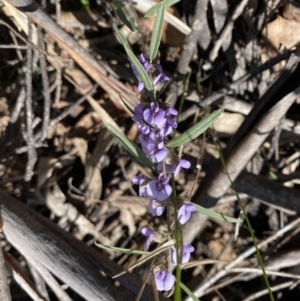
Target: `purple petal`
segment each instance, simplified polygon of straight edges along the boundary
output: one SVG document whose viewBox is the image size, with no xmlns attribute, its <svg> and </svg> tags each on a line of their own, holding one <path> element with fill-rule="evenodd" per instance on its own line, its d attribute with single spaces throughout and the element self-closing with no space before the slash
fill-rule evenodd
<svg viewBox="0 0 300 301">
<path fill-rule="evenodd" d="M 138 77 L 139 75 L 134 65 L 130 62 L 131 67 L 135 76 Z"/>
<path fill-rule="evenodd" d="M 158 192 L 159 192 L 157 188 L 157 180 L 153 180 L 149 182 L 147 186 L 147 192 L 149 197 L 153 199 L 156 199 L 157 197 Z"/>
<path fill-rule="evenodd" d="M 145 87 L 143 81 L 139 81 L 138 86 L 138 91 L 141 92 Z"/>
<path fill-rule="evenodd" d="M 190 204 L 183 204 L 179 210 L 178 211 L 178 219 L 181 224 L 185 224 L 189 219 L 191 215 L 191 212 L 196 210 L 195 206 L 193 204 L 189 203 Z"/>
<path fill-rule="evenodd" d="M 182 264 L 189 262 L 190 258 L 190 252 L 191 254 L 194 250 L 194 247 L 189 244 L 183 244 L 183 253 L 181 261 Z"/>
<path fill-rule="evenodd" d="M 153 113 L 151 109 L 149 108 L 145 110 L 143 114 L 143 116 L 145 120 L 148 124 L 152 124 L 154 121 Z"/>
<path fill-rule="evenodd" d="M 161 74 L 162 72 L 162 68 L 161 64 L 156 63 L 152 65 L 154 66 L 154 68 L 159 71 L 160 71 Z"/>
<path fill-rule="evenodd" d="M 158 163 L 163 161 L 166 157 L 168 155 L 168 151 L 165 149 L 161 149 L 163 150 L 160 150 L 152 156 L 152 159 L 154 163 Z"/>
<path fill-rule="evenodd" d="M 162 171 L 163 169 L 163 162 L 159 162 L 157 165 L 157 169 L 158 171 Z"/>
<path fill-rule="evenodd" d="M 167 119 L 167 124 L 173 128 L 177 128 L 178 124 L 177 126 L 177 122 L 172 119 L 168 118 Z"/>
<path fill-rule="evenodd" d="M 149 206 L 149 210 L 153 217 L 154 216 L 161 216 L 163 213 L 165 209 L 165 206 L 160 206 L 156 200 L 150 200 Z"/>
<path fill-rule="evenodd" d="M 162 149 L 164 148 L 164 141 L 160 141 L 162 142 L 158 143 L 157 148 L 161 150 Z"/>
<path fill-rule="evenodd" d="M 154 87 L 158 82 L 160 82 L 163 75 L 162 73 L 160 74 L 154 79 L 153 83 Z"/>
<path fill-rule="evenodd" d="M 145 227 L 141 229 L 141 233 L 145 236 L 147 237 L 154 236 L 155 236 L 155 232 L 151 229 L 149 227 Z"/>
<path fill-rule="evenodd" d="M 164 186 L 169 183 L 170 178 L 168 177 L 164 177 L 166 178 L 162 178 L 161 182 Z"/>
<path fill-rule="evenodd" d="M 165 200 L 171 195 L 172 191 L 172 187 L 168 184 L 166 184 L 161 191 L 158 191 L 157 198 L 158 201 L 162 201 Z"/>
<path fill-rule="evenodd" d="M 174 275 L 170 273 L 166 270 L 161 270 L 157 272 L 156 272 L 154 276 L 156 285 L 158 291 L 164 291 L 162 290 L 168 291 L 172 289 L 174 285 L 175 281 Z"/>
<path fill-rule="evenodd" d="M 174 108 L 173 107 L 169 107 L 167 110 L 167 114 L 170 115 L 177 116 L 178 115 L 178 111 Z"/>
<path fill-rule="evenodd" d="M 188 161 L 184 159 L 180 159 L 180 166 L 183 168 L 187 169 L 191 167 L 191 163 Z"/>
<path fill-rule="evenodd" d="M 146 58 L 144 54 L 145 53 L 141 53 L 139 56 L 139 59 L 142 64 L 145 62 L 146 62 Z"/>
<path fill-rule="evenodd" d="M 173 128 L 166 123 L 165 128 L 164 126 L 161 130 L 161 134 L 164 138 L 165 137 L 171 134 L 173 130 Z"/>
<path fill-rule="evenodd" d="M 166 168 L 167 173 L 173 173 L 175 177 L 176 175 L 177 177 L 177 175 L 179 172 L 181 168 L 180 164 L 177 165 L 173 163 Z"/>
<path fill-rule="evenodd" d="M 148 197 L 147 188 L 147 186 L 145 185 L 140 185 L 139 190 L 139 196 L 142 197 Z"/>
<path fill-rule="evenodd" d="M 196 211 L 196 208 L 194 204 L 192 203 L 186 203 L 185 206 L 185 210 L 190 211 L 188 212 L 192 212 Z"/>
<path fill-rule="evenodd" d="M 132 183 L 134 184 L 138 184 L 139 185 L 144 182 L 145 182 L 145 180 L 143 176 L 134 176 L 132 179 Z"/>
<path fill-rule="evenodd" d="M 153 123 L 155 123 L 155 124 L 157 128 L 161 128 L 166 124 L 167 120 L 165 117 L 165 111 L 163 110 L 159 110 L 159 111 L 154 118 Z"/>
<path fill-rule="evenodd" d="M 164 82 L 168 82 L 170 79 L 167 75 L 163 74 L 162 75 L 161 81 Z"/>
<path fill-rule="evenodd" d="M 150 132 L 150 127 L 148 125 L 141 123 L 138 127 L 139 132 L 145 135 L 149 134 Z"/>
</svg>

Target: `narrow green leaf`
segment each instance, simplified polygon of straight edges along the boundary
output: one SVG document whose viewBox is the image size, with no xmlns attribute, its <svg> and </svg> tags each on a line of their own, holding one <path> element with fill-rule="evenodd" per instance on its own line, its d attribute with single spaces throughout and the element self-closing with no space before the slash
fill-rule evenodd
<svg viewBox="0 0 300 301">
<path fill-rule="evenodd" d="M 124 105 L 132 115 L 136 114 L 134 113 L 134 109 L 124 100 L 123 99 L 121 95 L 122 94 L 119 94 L 120 98 Z"/>
<path fill-rule="evenodd" d="M 115 25 L 114 29 L 118 38 L 120 42 L 123 46 L 126 53 L 129 58 L 129 59 L 135 67 L 140 77 L 140 78 L 144 83 L 145 87 L 148 92 L 151 99 L 154 102 L 155 98 L 153 90 L 153 86 L 149 76 L 138 59 L 133 53 L 129 44 L 125 38 Z"/>
<path fill-rule="evenodd" d="M 131 31 L 135 31 L 136 29 L 134 22 L 134 21 L 130 16 L 123 8 L 119 7 L 118 6 L 115 10 L 116 13 L 120 19 Z"/>
<path fill-rule="evenodd" d="M 173 5 L 181 1 L 182 0 L 164 0 L 164 3 L 165 7 L 168 7 Z"/>
<path fill-rule="evenodd" d="M 88 0 L 80 0 L 81 4 L 85 11 L 86 9 L 87 11 L 90 10 L 90 1 Z"/>
<path fill-rule="evenodd" d="M 188 287 L 181 282 L 180 281 L 180 286 L 185 293 L 194 301 L 200 301 Z"/>
<path fill-rule="evenodd" d="M 123 8 L 124 7 L 124 3 L 122 1 L 118 0 L 114 0 L 112 1 L 114 6 L 118 8 Z"/>
<path fill-rule="evenodd" d="M 207 216 L 212 218 L 229 222 L 234 223 L 238 223 L 242 222 L 242 220 L 238 218 L 234 218 L 223 215 L 212 211 L 194 203 L 192 204 L 196 207 L 197 211 Z"/>
<path fill-rule="evenodd" d="M 157 255 L 171 248 L 175 243 L 175 239 L 168 241 L 156 249 L 140 259 L 134 264 L 125 270 L 118 274 L 112 277 L 113 279 L 118 277 L 122 275 L 140 265 Z"/>
<path fill-rule="evenodd" d="M 149 57 L 151 62 L 156 57 L 159 47 L 161 39 L 163 27 L 164 15 L 165 10 L 164 3 L 165 2 L 161 2 L 156 16 L 153 28 L 153 30 L 151 38 L 149 53 Z"/>
<path fill-rule="evenodd" d="M 162 2 L 158 3 L 153 6 L 145 12 L 144 16 L 147 17 L 151 16 L 152 15 L 157 13 L 159 9 L 159 6 L 161 3 Z M 166 8 L 175 4 L 176 3 L 180 1 L 181 0 L 165 0 L 164 3 L 165 8 Z"/>
<path fill-rule="evenodd" d="M 177 147 L 185 144 L 193 140 L 203 133 L 204 132 L 217 120 L 224 110 L 224 108 L 215 111 L 196 124 L 179 136 L 175 138 L 168 142 L 168 146 L 173 147 Z"/>
<path fill-rule="evenodd" d="M 123 147 L 135 157 L 139 162 L 153 171 L 156 172 L 156 168 L 154 164 L 150 161 L 143 151 L 133 142 L 128 139 L 122 132 L 117 129 L 112 125 L 106 122 L 104 122 L 105 127 L 109 130 L 112 135 L 121 143 Z"/>
<path fill-rule="evenodd" d="M 105 250 L 117 252 L 122 253 L 131 254 L 142 255 L 146 255 L 150 253 L 147 251 L 135 250 L 123 248 L 107 246 L 102 244 L 95 243 L 96 246 L 100 248 Z"/>
</svg>

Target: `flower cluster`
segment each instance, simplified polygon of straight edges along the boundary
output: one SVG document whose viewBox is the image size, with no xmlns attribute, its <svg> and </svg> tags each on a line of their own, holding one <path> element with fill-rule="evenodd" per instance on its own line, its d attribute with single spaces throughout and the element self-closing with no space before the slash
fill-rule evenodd
<svg viewBox="0 0 300 301">
<path fill-rule="evenodd" d="M 177 128 L 177 122 L 174 120 L 178 113 L 176 109 L 166 103 L 162 103 L 157 101 L 151 102 L 142 99 L 134 110 L 133 121 L 138 122 L 139 140 L 143 151 L 152 162 L 157 165 L 158 174 L 155 179 L 150 179 L 143 176 L 135 176 L 132 181 L 139 186 L 139 195 L 145 197 L 149 197 L 149 211 L 154 216 L 161 216 L 165 210 L 168 200 L 172 193 L 172 188 L 170 184 L 170 174 L 176 176 L 182 168 L 188 169 L 191 165 L 189 161 L 185 160 L 174 154 L 172 150 L 167 146 L 166 141 L 167 137 L 171 135 L 173 130 Z M 160 64 L 150 64 L 143 53 L 138 57 L 142 65 L 147 72 L 153 79 L 153 86 L 155 86 L 160 82 L 167 82 L 171 79 L 164 74 Z M 170 290 L 174 284 L 174 276 L 167 270 L 162 269 L 155 273 L 155 277 L 156 285 L 158 290 Z M 196 210 L 193 204 L 184 204 L 178 209 L 178 219 L 181 224 L 186 223 L 190 217 L 192 212 Z M 190 257 L 190 253 L 195 250 L 190 244 L 183 244 L 179 252 L 181 259 L 181 263 L 187 263 Z M 142 233 L 147 239 L 144 250 L 148 249 L 151 241 L 157 234 L 149 228 L 143 228 Z M 177 264 L 176 251 L 172 250 L 171 256 L 173 264 Z M 143 81 L 139 81 L 138 89 L 140 92 L 145 88 Z M 137 70 L 132 66 L 134 73 L 138 76 Z"/>
</svg>

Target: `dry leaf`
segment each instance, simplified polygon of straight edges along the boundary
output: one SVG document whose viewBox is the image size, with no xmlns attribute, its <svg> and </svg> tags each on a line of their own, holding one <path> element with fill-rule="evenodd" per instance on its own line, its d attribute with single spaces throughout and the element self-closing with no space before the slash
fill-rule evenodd
<svg viewBox="0 0 300 301">
<path fill-rule="evenodd" d="M 273 47 L 277 50 L 281 47 L 279 46 L 289 49 L 291 48 L 300 42 L 300 23 L 294 20 L 289 20 L 285 19 L 279 15 L 273 22 L 267 24 L 262 33 Z"/>
<path fill-rule="evenodd" d="M 76 149 L 77 157 L 78 155 L 80 159 L 82 164 L 85 165 L 87 152 L 88 151 L 88 147 L 87 143 L 85 139 L 76 137 L 77 138 L 72 139 L 72 142 L 74 146 L 74 153 Z"/>
<path fill-rule="evenodd" d="M 296 20 L 294 21 L 300 22 L 300 3 L 299 3 L 295 1 L 291 1 L 288 3 L 284 3 L 283 8 L 283 14 L 284 18 L 291 20 Z"/>
<path fill-rule="evenodd" d="M 136 231 L 135 221 L 132 214 L 129 210 L 125 209 L 122 209 L 120 213 L 120 220 L 122 224 L 127 226 L 128 228 L 129 236 L 132 237 Z"/>
<path fill-rule="evenodd" d="M 214 124 L 214 128 L 220 135 L 221 136 L 226 137 L 231 136 L 235 133 L 242 123 L 244 121 L 245 117 L 242 115 L 238 113 L 233 113 L 223 112 L 223 113 Z"/>
</svg>

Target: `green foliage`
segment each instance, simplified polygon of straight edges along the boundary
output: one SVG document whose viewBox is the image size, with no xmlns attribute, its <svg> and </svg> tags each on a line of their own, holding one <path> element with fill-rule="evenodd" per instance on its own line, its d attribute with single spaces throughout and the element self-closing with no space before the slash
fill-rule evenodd
<svg viewBox="0 0 300 301">
<path fill-rule="evenodd" d="M 180 281 L 180 286 L 185 293 L 194 301 L 200 301 L 188 287 L 181 282 Z"/>
<path fill-rule="evenodd" d="M 120 42 L 123 46 L 126 53 L 129 58 L 129 59 L 136 69 L 142 81 L 144 82 L 145 88 L 147 90 L 148 94 L 152 101 L 155 101 L 155 97 L 153 89 L 153 85 L 151 81 L 149 76 L 138 59 L 134 54 L 129 44 L 125 38 L 115 25 L 114 29 L 118 38 Z"/>
<path fill-rule="evenodd" d="M 105 250 L 117 252 L 122 253 L 128 254 L 143 255 L 148 255 L 150 252 L 147 251 L 135 250 L 125 248 L 113 247 L 95 243 L 96 246 L 100 248 Z"/>
<path fill-rule="evenodd" d="M 220 109 L 215 111 L 196 124 L 179 136 L 175 138 L 168 142 L 168 146 L 173 147 L 177 147 L 185 144 L 195 139 L 196 138 L 208 129 L 219 117 L 223 112 L 225 110 L 222 108 Z"/>
<path fill-rule="evenodd" d="M 108 123 L 104 122 L 105 127 L 109 130 L 112 135 L 120 142 L 122 146 L 138 160 L 142 165 L 147 167 L 154 172 L 156 172 L 156 166 L 152 163 L 141 149 L 133 142 L 128 139 L 122 132 L 117 129 L 112 125 Z"/>
<path fill-rule="evenodd" d="M 84 10 L 90 10 L 90 1 L 88 0 L 80 0 L 82 6 Z"/>
<path fill-rule="evenodd" d="M 196 207 L 197 211 L 207 216 L 212 218 L 229 222 L 234 223 L 238 223 L 242 222 L 242 220 L 237 218 L 234 218 L 220 214 L 205 208 L 201 206 L 194 203 L 192 204 Z"/>
<path fill-rule="evenodd" d="M 120 98 L 124 105 L 132 115 L 136 114 L 134 113 L 134 109 L 124 100 L 123 99 L 120 93 L 119 97 L 120 95 Z"/>
<path fill-rule="evenodd" d="M 135 31 L 136 29 L 135 25 L 134 20 L 122 7 L 117 7 L 115 10 L 116 13 L 120 19 L 131 31 Z"/>
<path fill-rule="evenodd" d="M 150 62 L 151 61 L 156 57 L 159 47 L 161 39 L 163 27 L 164 15 L 165 9 L 164 2 L 161 2 L 157 5 L 159 5 L 157 13 L 155 20 L 152 34 L 151 39 L 149 53 Z"/>
<path fill-rule="evenodd" d="M 159 9 L 162 2 L 159 2 L 159 3 L 153 6 L 149 9 L 148 9 L 144 15 L 146 17 L 148 17 L 152 15 L 157 13 Z M 164 2 L 163 0 L 164 6 L 166 8 L 175 4 L 179 2 L 181 0 L 165 0 Z"/>
</svg>

